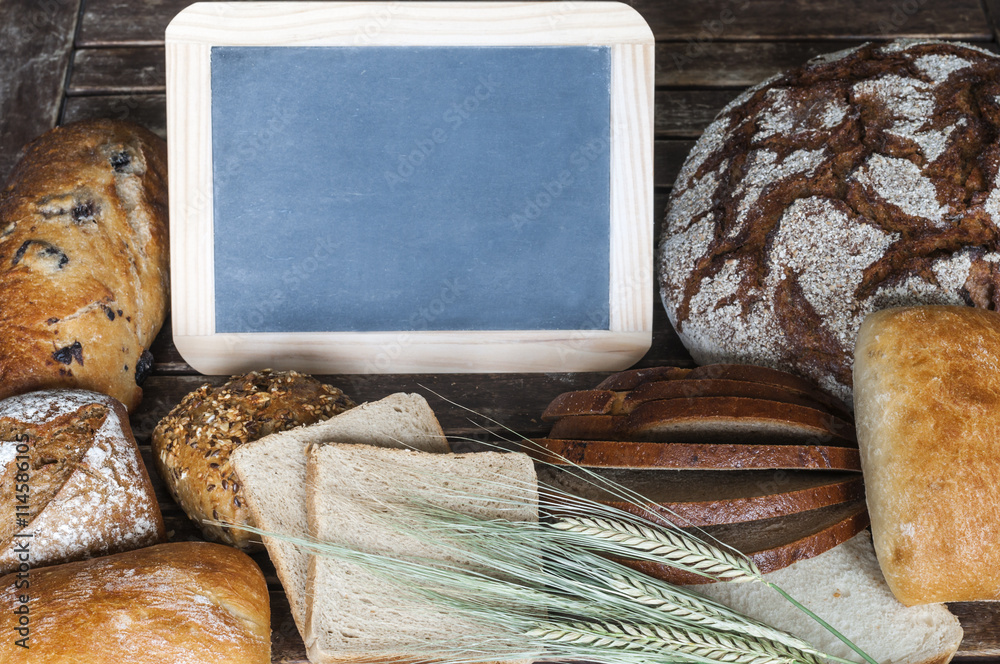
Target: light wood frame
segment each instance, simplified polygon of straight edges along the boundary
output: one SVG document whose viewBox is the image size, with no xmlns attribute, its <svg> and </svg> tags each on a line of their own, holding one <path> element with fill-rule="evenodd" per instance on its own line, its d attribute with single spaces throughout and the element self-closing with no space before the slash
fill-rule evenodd
<svg viewBox="0 0 1000 664">
<path fill-rule="evenodd" d="M 568 0 L 561 2 L 201 2 L 188 7 L 173 19 L 166 31 L 167 114 L 170 191 L 170 233 L 173 340 L 181 355 L 198 371 L 210 374 L 236 373 L 267 366 L 316 373 L 555 372 L 616 370 L 626 368 L 643 356 L 651 344 L 653 293 L 653 144 L 654 40 L 648 25 L 633 9 L 621 3 Z M 602 330 L 217 333 L 215 327 L 211 59 L 212 46 L 282 46 L 297 46 L 560 46 L 610 46 L 611 62 L 610 326 Z"/>
</svg>

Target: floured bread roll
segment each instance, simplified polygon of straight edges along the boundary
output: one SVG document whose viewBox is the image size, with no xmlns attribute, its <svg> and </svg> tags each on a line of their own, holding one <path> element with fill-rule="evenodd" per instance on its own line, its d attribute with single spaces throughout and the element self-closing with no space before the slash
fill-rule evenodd
<svg viewBox="0 0 1000 664">
<path fill-rule="evenodd" d="M 164 525 L 154 492 L 130 428 L 125 406 L 105 395 L 83 390 L 45 390 L 0 400 L 0 509 L 5 516 L 0 522 L 0 575 L 21 569 L 22 562 L 39 567 L 151 546 L 165 540 Z"/>
<path fill-rule="evenodd" d="M 789 370 L 810 378 L 838 396 L 850 401 L 852 352 L 858 328 L 868 312 L 906 304 L 951 304 L 995 307 L 998 279 L 997 226 L 1000 222 L 1000 144 L 1000 58 L 981 49 L 951 42 L 901 42 L 874 44 L 824 56 L 748 90 L 725 108 L 696 144 L 676 181 L 658 251 L 658 269 L 664 308 L 697 363 L 751 363 Z"/>
</svg>

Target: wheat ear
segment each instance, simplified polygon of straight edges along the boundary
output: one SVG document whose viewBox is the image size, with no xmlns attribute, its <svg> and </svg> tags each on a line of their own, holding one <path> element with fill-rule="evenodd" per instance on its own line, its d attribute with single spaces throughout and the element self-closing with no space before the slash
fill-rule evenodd
<svg viewBox="0 0 1000 664">
<path fill-rule="evenodd" d="M 648 527 L 622 521 L 589 517 L 570 517 L 561 519 L 551 525 L 556 529 L 614 543 L 624 548 L 661 558 L 668 564 L 698 574 L 729 582 L 761 581 L 762 574 L 751 560 L 737 556 L 712 545 L 694 539 L 680 531 L 656 530 Z"/>
<path fill-rule="evenodd" d="M 731 634 L 673 627 L 668 625 L 634 625 L 608 622 L 596 623 L 573 622 L 567 624 L 547 623 L 528 631 L 527 636 L 549 643 L 579 645 L 603 649 L 644 650 L 654 652 L 660 657 L 673 654 L 682 654 L 694 659 L 724 662 L 732 664 L 806 664 L 814 661 L 793 649 L 767 641 Z"/>
<path fill-rule="evenodd" d="M 676 618 L 711 629 L 741 632 L 748 636 L 778 642 L 809 656 L 809 661 L 819 662 L 817 650 L 806 642 L 787 633 L 739 614 L 692 594 L 675 591 L 668 586 L 648 583 L 639 578 L 612 572 L 606 582 L 613 589 L 638 603 L 655 608 Z"/>
</svg>

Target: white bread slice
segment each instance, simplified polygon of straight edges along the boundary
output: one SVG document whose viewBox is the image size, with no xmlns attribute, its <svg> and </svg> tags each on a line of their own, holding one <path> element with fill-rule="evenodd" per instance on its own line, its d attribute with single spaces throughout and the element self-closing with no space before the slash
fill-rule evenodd
<svg viewBox="0 0 1000 664">
<path fill-rule="evenodd" d="M 417 394 L 397 393 L 375 402 L 365 403 L 323 422 L 270 435 L 237 448 L 232 454 L 231 461 L 241 481 L 250 514 L 259 529 L 296 536 L 308 532 L 306 508 L 306 447 L 311 444 L 338 442 L 361 443 L 384 447 L 410 447 L 430 452 L 449 452 L 450 448 L 436 417 L 424 398 Z M 306 606 L 306 581 L 309 556 L 290 543 L 265 537 L 264 542 L 289 601 L 292 615 L 300 634 L 304 634 Z"/>
<path fill-rule="evenodd" d="M 942 603 L 906 607 L 891 594 L 878 565 L 870 535 L 866 530 L 845 543 L 822 554 L 768 574 L 767 578 L 823 618 L 881 664 L 944 664 L 952 658 L 961 643 L 963 632 L 958 620 Z M 801 637 L 825 653 L 861 662 L 861 658 L 831 634 L 772 590 L 756 583 L 733 584 L 716 583 L 696 586 L 695 589 L 737 610 Z"/>
<path fill-rule="evenodd" d="M 310 446 L 307 483 L 310 533 L 322 540 L 339 543 L 365 552 L 394 556 L 416 556 L 468 566 L 468 560 L 394 529 L 377 516 L 419 492 L 422 498 L 438 506 L 487 519 L 537 522 L 537 481 L 532 461 L 525 454 L 489 452 L 454 455 L 437 455 L 411 451 L 346 445 Z M 319 664 L 365 661 L 418 660 L 417 652 L 431 644 L 454 644 L 483 633 L 483 629 L 399 591 L 398 587 L 354 564 L 314 555 L 310 561 L 305 642 L 310 661 Z M 470 501 L 466 494 L 472 492 L 489 500 Z M 456 493 L 441 493 L 444 483 Z"/>
</svg>

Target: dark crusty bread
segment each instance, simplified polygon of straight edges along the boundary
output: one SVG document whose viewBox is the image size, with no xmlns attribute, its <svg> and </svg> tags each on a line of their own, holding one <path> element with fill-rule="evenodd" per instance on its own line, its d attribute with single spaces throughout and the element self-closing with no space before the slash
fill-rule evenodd
<svg viewBox="0 0 1000 664">
<path fill-rule="evenodd" d="M 671 399 L 648 401 L 637 405 L 630 412 L 619 415 L 585 415 L 564 417 L 555 422 L 550 432 L 550 437 L 588 440 L 622 440 L 664 442 L 707 442 L 761 444 L 814 444 L 856 446 L 854 427 L 831 414 L 811 408 L 766 400 L 736 397 L 696 397 L 685 399 Z"/>
<path fill-rule="evenodd" d="M 154 492 L 129 426 L 128 415 L 122 404 L 103 394 L 81 390 L 45 390 L 0 400 L 0 512 L 8 516 L 0 521 L 0 575 L 15 570 L 20 565 L 15 545 L 29 543 L 31 567 L 39 567 L 154 545 L 165 540 L 164 526 Z M 17 534 L 31 534 L 30 539 L 18 538 Z"/>
<path fill-rule="evenodd" d="M 178 542 L 31 571 L 30 590 L 19 589 L 15 573 L 0 578 L 0 629 L 6 641 L 0 651 L 0 664 L 30 663 L 67 664 L 270 664 L 270 619 L 269 596 L 264 576 L 251 558 L 233 548 L 204 542 Z M 29 594 L 29 650 L 16 646 L 19 596 Z"/>
<path fill-rule="evenodd" d="M 859 451 L 855 448 L 803 445 L 703 444 L 614 441 L 594 441 L 541 438 L 524 445 L 524 451 L 540 461 L 560 465 L 571 462 L 583 467 L 625 468 L 718 469 L 784 469 L 861 470 Z"/>
<path fill-rule="evenodd" d="M 757 399 L 734 397 L 705 397 L 685 400 L 669 400 L 649 401 L 636 406 L 629 415 L 626 430 L 632 440 L 677 440 L 684 438 L 691 442 L 702 440 L 712 440 L 720 442 L 739 442 L 731 436 L 737 436 L 744 442 L 841 445 L 856 446 L 856 437 L 853 425 L 830 414 L 811 408 Z"/>
<path fill-rule="evenodd" d="M 666 366 L 658 366 L 622 371 L 609 376 L 596 386 L 596 389 L 620 391 L 633 389 L 646 382 L 681 379 L 687 377 L 691 370 L 686 368 Z"/>
<path fill-rule="evenodd" d="M 704 526 L 767 519 L 864 498 L 864 487 L 861 475 L 855 472 L 824 472 L 812 470 L 750 470 L 739 472 L 713 470 L 623 469 L 594 469 L 585 474 L 580 471 L 544 466 L 538 469 L 541 501 L 555 511 L 567 500 L 566 494 L 600 502 L 646 518 L 674 523 L 681 526 Z M 627 489 L 625 496 L 619 489 L 611 489 L 605 481 Z M 637 495 L 643 500 L 626 500 Z"/>
<path fill-rule="evenodd" d="M 713 379 L 747 381 L 791 391 L 817 401 L 832 412 L 846 419 L 851 419 L 850 411 L 842 400 L 832 396 L 821 389 L 811 381 L 785 371 L 762 366 L 742 364 L 714 364 L 697 367 L 687 377 L 694 380 L 704 380 Z"/>
<path fill-rule="evenodd" d="M 153 457 L 158 471 L 176 501 L 199 526 L 207 539 L 224 542 L 250 551 L 261 548 L 255 536 L 246 531 L 202 523 L 203 519 L 219 520 L 240 525 L 256 525 L 245 503 L 244 493 L 230 461 L 232 452 L 240 446 L 271 434 L 322 421 L 354 407 L 354 402 L 340 390 L 293 371 L 281 372 L 264 370 L 233 377 L 218 388 L 206 384 L 188 395 L 159 422 L 152 435 Z"/>
<path fill-rule="evenodd" d="M 579 415 L 628 414 L 638 405 L 648 401 L 705 397 L 738 397 L 758 399 L 791 404 L 833 413 L 826 405 L 799 392 L 768 384 L 740 380 L 718 379 L 706 379 L 698 380 L 679 379 L 644 383 L 629 391 L 591 390 L 567 392 L 556 397 L 542 414 L 542 421 L 554 421 L 562 417 Z"/>
<path fill-rule="evenodd" d="M 984 49 L 956 43 L 901 41 L 869 44 L 820 57 L 747 90 L 721 111 L 691 151 L 674 185 L 657 255 L 661 295 L 668 316 L 696 363 L 739 362 L 791 369 L 845 400 L 851 396 L 853 346 L 863 318 L 874 311 L 898 305 L 949 304 L 997 308 L 1000 252 L 997 163 L 992 157 L 1000 124 L 996 98 L 1000 91 L 1000 58 Z"/>
<path fill-rule="evenodd" d="M 622 401 L 630 393 L 626 391 L 616 391 L 601 389 L 564 392 L 550 402 L 540 418 L 544 421 L 555 421 L 565 416 L 620 414 Z"/>
<path fill-rule="evenodd" d="M 767 573 L 786 567 L 797 561 L 813 557 L 849 540 L 869 526 L 869 519 L 864 499 L 780 517 L 743 523 L 708 526 L 698 531 L 698 536 L 713 538 L 748 555 L 762 572 Z M 706 578 L 665 565 L 645 561 L 629 560 L 626 564 L 649 575 L 674 583 L 695 584 L 709 582 Z"/>
<path fill-rule="evenodd" d="M 28 146 L 0 197 L 0 397 L 52 387 L 76 387 L 107 393 L 134 410 L 141 398 L 141 386 L 153 363 L 148 349 L 162 324 L 167 310 L 168 268 L 166 145 L 163 140 L 135 124 L 109 120 L 92 120 L 53 129 Z"/>
<path fill-rule="evenodd" d="M 1000 313 L 963 307 L 933 307 L 887 309 L 868 316 L 859 332 L 855 365 L 855 400 L 860 445 L 875 546 L 881 568 L 893 593 L 903 604 L 1000 599 L 1000 355 Z"/>
</svg>

